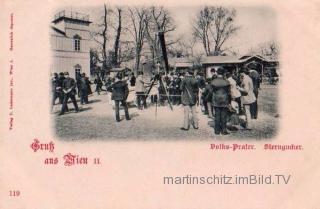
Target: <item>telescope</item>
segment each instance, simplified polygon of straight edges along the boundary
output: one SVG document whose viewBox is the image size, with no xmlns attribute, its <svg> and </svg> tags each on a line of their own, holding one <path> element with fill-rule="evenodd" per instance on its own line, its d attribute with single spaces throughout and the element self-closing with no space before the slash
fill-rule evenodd
<svg viewBox="0 0 320 209">
<path fill-rule="evenodd" d="M 162 56 L 165 66 L 165 70 L 168 75 L 169 73 L 169 67 L 167 54 L 165 41 L 164 32 L 160 31 L 159 33 L 158 31 L 158 35 L 161 47 L 162 52 Z M 156 75 L 155 75 L 153 80 L 148 91 L 147 92 L 146 99 L 149 95 L 151 90 L 155 83 L 155 82 L 159 81 L 161 88 L 162 86 L 165 90 L 165 93 L 167 97 L 169 106 L 170 106 L 170 109 L 173 110 L 173 108 L 169 98 L 170 98 L 166 86 L 165 86 L 161 75 L 160 75 L 158 71 Z"/>
</svg>

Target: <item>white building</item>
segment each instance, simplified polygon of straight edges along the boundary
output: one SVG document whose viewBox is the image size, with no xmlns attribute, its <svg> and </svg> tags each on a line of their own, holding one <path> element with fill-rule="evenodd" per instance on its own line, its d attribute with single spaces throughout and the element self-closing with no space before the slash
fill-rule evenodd
<svg viewBox="0 0 320 209">
<path fill-rule="evenodd" d="M 70 77 L 76 78 L 77 73 L 85 73 L 88 77 L 90 74 L 90 33 L 89 26 L 91 22 L 89 20 L 89 15 L 85 15 L 80 13 L 74 12 L 70 12 L 62 11 L 55 15 L 51 28 L 51 40 L 52 58 L 53 58 L 50 71 L 52 73 L 69 72 Z"/>
</svg>

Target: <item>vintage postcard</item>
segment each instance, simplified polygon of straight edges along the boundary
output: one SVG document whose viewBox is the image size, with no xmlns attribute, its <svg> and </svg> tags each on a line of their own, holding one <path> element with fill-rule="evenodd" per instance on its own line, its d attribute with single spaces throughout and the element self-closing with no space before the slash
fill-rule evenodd
<svg viewBox="0 0 320 209">
<path fill-rule="evenodd" d="M 0 79 L 1 83 L 0 198 L 0 209 L 40 208 L 45 209 L 85 209 L 89 208 L 114 209 L 249 209 L 315 209 L 319 207 L 319 133 L 320 128 L 318 66 L 320 60 L 319 41 L 320 2 L 276 1 L 153 1 L 140 0 L 132 1 L 89 1 L 79 0 L 39 1 L 4 0 L 0 2 L 1 8 L 0 21 L 2 26 L 0 41 L 2 48 Z"/>
</svg>

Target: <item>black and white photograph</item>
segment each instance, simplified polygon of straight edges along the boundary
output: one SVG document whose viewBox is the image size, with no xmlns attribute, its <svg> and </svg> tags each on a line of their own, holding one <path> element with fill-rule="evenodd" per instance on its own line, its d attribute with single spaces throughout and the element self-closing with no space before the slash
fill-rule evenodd
<svg viewBox="0 0 320 209">
<path fill-rule="evenodd" d="M 192 140 L 241 139 L 257 140 L 272 139 L 278 134 L 281 115 L 279 108 L 279 90 L 281 83 L 280 43 L 278 39 L 277 12 L 270 6 L 236 6 L 206 5 L 194 7 L 167 7 L 159 5 L 149 6 L 124 6 L 110 5 L 106 3 L 99 6 L 89 7 L 66 6 L 52 11 L 52 21 L 48 24 L 50 28 L 51 63 L 49 72 L 51 77 L 50 84 L 50 106 L 52 121 L 52 127 L 57 138 L 67 141 L 78 140 L 140 140 L 144 141 L 155 140 Z"/>
</svg>

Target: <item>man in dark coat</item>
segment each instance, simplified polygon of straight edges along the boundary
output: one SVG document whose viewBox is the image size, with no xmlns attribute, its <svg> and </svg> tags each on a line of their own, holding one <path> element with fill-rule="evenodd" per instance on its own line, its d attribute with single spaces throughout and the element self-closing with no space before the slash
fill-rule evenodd
<svg viewBox="0 0 320 209">
<path fill-rule="evenodd" d="M 181 95 L 181 89 L 180 91 L 181 83 L 182 79 L 181 79 L 180 75 L 177 75 L 175 79 L 174 80 L 175 84 L 174 89 L 174 94 L 177 95 Z M 176 102 L 176 105 L 180 105 L 181 103 L 181 98 L 180 96 L 176 96 L 175 98 Z"/>
<path fill-rule="evenodd" d="M 65 79 L 64 74 L 65 73 L 61 72 L 60 71 L 58 81 L 60 88 L 61 86 L 59 97 L 59 104 L 62 104 L 63 102 L 64 92 L 63 94 L 62 88 L 62 84 L 64 80 Z"/>
<path fill-rule="evenodd" d="M 219 68 L 217 71 L 217 78 L 213 79 L 211 83 L 213 92 L 212 101 L 213 107 L 214 105 L 215 115 L 215 125 L 214 127 L 216 136 L 217 135 L 221 134 L 225 135 L 230 133 L 227 132 L 227 117 L 229 104 L 231 103 L 231 99 L 230 84 L 223 76 L 224 72 L 224 68 Z"/>
<path fill-rule="evenodd" d="M 196 105 L 198 102 L 198 94 L 199 90 L 198 83 L 197 79 L 193 76 L 193 73 L 191 69 L 189 69 L 186 74 L 185 78 L 182 80 L 180 89 L 182 93 L 181 98 L 182 103 L 184 108 L 184 126 L 180 129 L 183 130 L 189 130 L 190 122 L 189 115 L 191 114 L 192 118 L 191 123 L 194 129 L 198 129 L 198 120 L 196 110 Z"/>
<path fill-rule="evenodd" d="M 180 105 L 181 103 L 181 96 L 180 98 L 181 93 L 180 86 L 181 80 L 178 76 L 177 74 L 173 74 L 172 77 L 169 87 L 169 94 L 172 95 L 170 99 L 173 105 Z"/>
<path fill-rule="evenodd" d="M 207 113 L 209 118 L 213 118 L 213 111 L 212 100 L 213 92 L 211 83 L 212 79 L 211 78 L 207 78 L 206 86 L 205 87 L 202 94 L 203 104 L 205 108 L 205 113 L 206 115 Z"/>
<path fill-rule="evenodd" d="M 136 80 L 136 78 L 133 72 L 132 75 L 130 79 L 130 86 L 135 86 Z"/>
<path fill-rule="evenodd" d="M 102 81 L 99 75 L 97 73 L 95 80 L 94 79 L 94 84 L 96 84 L 96 91 L 98 95 L 100 95 L 100 91 L 102 91 L 103 82 Z"/>
<path fill-rule="evenodd" d="M 83 104 L 88 104 L 88 91 L 89 93 L 88 84 L 88 79 L 85 75 L 85 73 L 82 73 L 81 75 L 79 88 L 80 94 L 80 103 Z"/>
<path fill-rule="evenodd" d="M 123 107 L 125 112 L 125 116 L 126 120 L 130 120 L 127 103 L 126 101 L 129 93 L 127 82 L 123 81 L 122 82 L 122 77 L 121 75 L 117 75 L 116 81 L 110 86 L 108 90 L 111 91 L 112 89 L 112 94 L 111 99 L 115 101 L 115 109 L 116 121 L 119 122 L 120 122 L 120 117 L 119 108 L 120 102 Z"/>
<path fill-rule="evenodd" d="M 67 106 L 67 105 L 69 98 L 71 99 L 75 108 L 75 111 L 78 112 L 79 110 L 75 96 L 76 94 L 76 89 L 75 91 L 76 85 L 76 83 L 74 79 L 69 77 L 69 73 L 67 72 L 65 72 L 65 79 L 64 79 L 62 84 L 62 88 L 64 95 L 62 109 L 59 115 L 63 115 L 68 107 Z"/>
<path fill-rule="evenodd" d="M 85 73 L 83 73 L 86 80 L 86 84 L 88 89 L 88 95 L 91 95 L 93 93 L 91 88 L 91 84 L 92 84 L 89 78 L 87 77 L 86 77 Z"/>
<path fill-rule="evenodd" d="M 59 78 L 57 73 L 54 73 L 51 83 L 52 87 L 51 85 L 52 91 L 52 109 L 55 104 L 56 99 L 60 97 L 61 91 L 61 85 L 59 81 Z"/>
<path fill-rule="evenodd" d="M 256 98 L 256 101 L 251 104 L 250 107 L 250 111 L 251 119 L 257 119 L 258 115 L 258 104 L 257 102 L 258 96 L 260 85 L 260 75 L 256 70 L 250 69 L 249 72 L 249 76 L 251 77 L 253 85 L 253 91 Z"/>
</svg>

